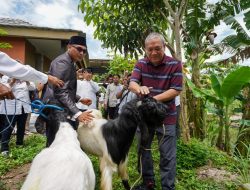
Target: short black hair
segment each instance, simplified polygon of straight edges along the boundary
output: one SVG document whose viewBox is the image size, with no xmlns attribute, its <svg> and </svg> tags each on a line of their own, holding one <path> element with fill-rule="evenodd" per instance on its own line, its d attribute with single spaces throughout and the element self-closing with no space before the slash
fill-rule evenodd
<svg viewBox="0 0 250 190">
<path fill-rule="evenodd" d="M 93 73 L 93 69 L 89 67 L 87 68 L 86 68 L 83 70 L 89 73 Z"/>
<path fill-rule="evenodd" d="M 118 74 L 114 74 L 113 77 L 115 76 L 119 76 L 117 77 L 120 78 L 120 75 Z"/>
</svg>

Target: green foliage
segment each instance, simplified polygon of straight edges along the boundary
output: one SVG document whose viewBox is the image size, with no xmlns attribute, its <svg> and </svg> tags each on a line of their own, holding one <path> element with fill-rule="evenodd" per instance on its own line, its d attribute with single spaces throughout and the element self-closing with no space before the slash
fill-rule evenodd
<svg viewBox="0 0 250 190">
<path fill-rule="evenodd" d="M 221 93 L 223 97 L 229 100 L 230 100 L 239 93 L 243 86 L 244 85 L 250 82 L 250 74 L 249 76 L 250 71 L 250 67 L 246 66 L 241 66 L 243 67 L 238 68 L 227 75 L 223 82 L 221 86 Z M 230 101 L 229 103 L 231 103 Z"/>
<path fill-rule="evenodd" d="M 45 144 L 45 140 L 43 136 L 37 135 L 33 135 L 26 139 L 25 142 L 25 146 L 23 147 L 14 147 L 14 141 L 12 140 L 10 145 L 11 147 L 11 153 L 9 157 L 7 158 L 0 156 L 0 175 L 2 175 L 7 172 L 11 169 L 17 166 L 23 165 L 23 164 L 31 162 L 32 160 L 35 156 L 37 154 L 44 148 Z"/>
<path fill-rule="evenodd" d="M 241 155 L 240 151 L 236 150 L 236 154 L 234 156 L 235 163 L 238 163 L 234 165 L 237 170 L 238 171 L 240 175 L 240 179 L 239 180 L 242 184 L 249 183 L 250 183 L 250 144 L 246 145 L 245 143 L 244 145 L 246 148 L 247 152 L 246 156 Z"/>
<path fill-rule="evenodd" d="M 178 141 L 177 152 L 177 175 L 176 190 L 190 189 L 191 190 L 195 189 L 200 190 L 212 189 L 219 190 L 224 189 L 226 190 L 235 189 L 235 183 L 229 181 L 217 182 L 210 179 L 204 180 L 198 179 L 196 170 L 201 166 L 205 166 L 211 160 L 213 167 L 227 167 L 229 170 L 235 163 L 231 158 L 224 153 L 216 150 L 216 149 L 208 147 L 207 145 L 197 140 L 193 139 L 188 144 L 184 144 L 182 141 Z M 31 162 L 32 158 L 41 151 L 45 144 L 45 137 L 40 135 L 34 135 L 25 139 L 25 146 L 16 150 L 13 139 L 10 145 L 11 145 L 12 154 L 10 158 L 5 158 L 0 156 L 0 175 L 4 175 L 8 171 L 17 166 L 23 165 L 24 163 Z M 140 179 L 140 176 L 137 170 L 137 142 L 135 139 L 130 150 L 129 155 L 128 172 L 131 185 Z M 157 140 L 155 139 L 152 146 L 152 150 L 154 162 L 157 186 L 160 188 L 159 163 L 159 154 Z M 98 190 L 100 185 L 100 179 L 99 160 L 97 157 L 89 155 L 90 158 L 93 164 L 96 176 L 96 190 Z M 121 180 L 117 174 L 114 174 L 113 183 L 113 189 L 120 190 L 124 189 Z M 2 182 L 0 180 L 0 189 L 7 190 Z"/>
<path fill-rule="evenodd" d="M 157 31 L 166 31 L 167 27 L 167 23 L 162 17 L 159 11 L 154 11 L 156 6 L 163 5 L 163 2 L 155 1 L 157 0 L 151 1 L 144 0 L 142 1 L 136 1 L 126 0 L 122 1 L 112 0 L 107 2 L 99 0 L 93 1 L 85 0 L 81 0 L 79 4 L 79 8 L 84 14 L 84 19 L 88 25 L 92 23 L 96 28 L 94 35 L 97 38 L 102 41 L 105 47 L 110 48 L 126 55 L 130 55 L 137 58 L 139 54 L 143 54 L 143 49 L 145 36 L 152 30 Z"/>
<path fill-rule="evenodd" d="M 191 141 L 187 144 L 186 144 L 181 141 L 178 143 L 177 150 L 177 163 L 178 163 L 177 167 L 177 171 L 182 170 L 189 170 L 195 168 L 197 168 L 206 164 L 208 159 L 208 153 L 206 147 L 205 147 L 201 144 L 200 144 L 196 141 Z M 185 158 L 185 159 L 182 158 L 186 157 Z"/>
<path fill-rule="evenodd" d="M 9 43 L 1 42 L 0 43 L 0 48 L 4 49 L 8 48 L 12 48 L 12 47 Z M 0 28 L 0 36 L 4 36 L 7 35 L 7 32 Z"/>
<path fill-rule="evenodd" d="M 109 71 L 108 74 L 119 74 L 121 77 L 124 73 L 124 71 L 128 71 L 128 73 L 131 73 L 134 67 L 136 60 L 132 59 L 132 60 L 127 57 L 124 58 L 124 57 L 116 55 L 113 59 L 113 60 L 110 61 L 108 66 L 107 69 Z"/>
<path fill-rule="evenodd" d="M 234 190 L 237 185 L 230 181 L 228 182 L 216 182 L 211 179 L 206 179 L 204 180 L 197 178 L 197 170 L 200 167 L 205 166 L 209 163 L 212 167 L 219 168 L 225 168 L 229 170 L 233 168 L 234 164 L 233 160 L 227 155 L 223 152 L 217 150 L 208 146 L 204 142 L 202 143 L 195 139 L 191 139 L 191 141 L 186 144 L 181 141 L 178 141 L 177 150 L 177 177 L 176 190 L 182 190 L 184 189 L 191 190 L 195 189 L 200 190 L 204 190 L 213 189 L 217 190 L 221 189 L 225 189 L 229 190 L 230 189 Z"/>
<path fill-rule="evenodd" d="M 225 130 L 225 149 L 229 154 L 231 150 L 230 143 L 231 143 L 230 138 L 229 130 L 230 124 L 230 118 L 232 110 L 230 109 L 232 104 L 236 99 L 236 96 L 240 94 L 240 92 L 244 85 L 250 83 L 250 67 L 245 66 L 241 66 L 231 71 L 223 78 L 219 77 L 219 75 L 211 74 L 211 85 L 212 89 L 208 90 L 209 89 L 198 89 L 188 78 L 187 80 L 188 86 L 192 89 L 194 96 L 204 98 L 214 104 L 215 106 L 222 114 L 218 115 L 221 119 L 222 123 L 220 127 L 222 132 L 223 127 Z M 220 147 L 222 143 L 222 139 L 218 139 L 217 143 Z"/>
<path fill-rule="evenodd" d="M 207 1 L 201 0 L 196 0 L 192 1 L 188 1 L 188 10 L 183 21 L 184 29 L 183 35 L 184 45 L 186 56 L 188 60 L 196 51 L 198 57 L 200 55 L 199 54 L 203 52 L 204 53 L 209 44 L 207 38 L 206 40 L 206 36 L 213 28 L 213 27 L 219 24 L 219 20 L 215 20 L 212 22 L 210 22 L 210 17 L 207 17 L 207 12 L 210 11 L 210 8 L 206 2 Z M 195 57 L 191 58 L 194 59 Z"/>
</svg>

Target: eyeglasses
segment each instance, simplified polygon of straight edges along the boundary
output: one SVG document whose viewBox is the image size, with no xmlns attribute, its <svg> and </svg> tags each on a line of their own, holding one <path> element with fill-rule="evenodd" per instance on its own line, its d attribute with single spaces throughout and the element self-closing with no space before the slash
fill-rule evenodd
<svg viewBox="0 0 250 190">
<path fill-rule="evenodd" d="M 79 53 L 83 52 L 85 54 L 87 51 L 87 49 L 81 48 L 82 47 L 72 45 L 72 47 L 74 47 Z"/>
<path fill-rule="evenodd" d="M 153 48 L 149 48 L 147 49 L 146 47 L 146 51 L 149 53 L 151 53 L 155 50 L 157 52 L 161 51 L 163 47 L 162 46 L 158 46 L 158 47 Z"/>
</svg>

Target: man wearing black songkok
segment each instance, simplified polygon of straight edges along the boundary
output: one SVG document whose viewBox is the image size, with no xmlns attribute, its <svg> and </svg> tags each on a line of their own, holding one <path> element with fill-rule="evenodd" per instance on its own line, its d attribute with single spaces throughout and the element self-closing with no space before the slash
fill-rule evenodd
<svg viewBox="0 0 250 190">
<path fill-rule="evenodd" d="M 64 111 L 54 110 L 46 110 L 48 115 L 48 119 L 46 123 L 47 146 L 50 146 L 54 139 L 59 127 L 60 121 L 66 121 L 70 123 L 77 130 L 77 122 L 87 122 L 91 121 L 93 116 L 90 113 L 90 111 L 82 112 L 76 107 L 76 102 L 80 102 L 87 105 L 91 104 L 91 100 L 87 99 L 80 99 L 80 97 L 76 95 L 77 84 L 76 69 L 76 62 L 81 61 L 86 54 L 87 50 L 86 41 L 85 37 L 79 36 L 72 36 L 69 41 L 67 46 L 67 50 L 64 54 L 60 55 L 52 61 L 49 71 L 49 74 L 55 76 L 65 82 L 62 88 L 55 87 L 51 85 L 47 85 L 43 100 L 44 102 L 48 102 L 49 104 L 53 104 L 64 108 Z"/>
</svg>

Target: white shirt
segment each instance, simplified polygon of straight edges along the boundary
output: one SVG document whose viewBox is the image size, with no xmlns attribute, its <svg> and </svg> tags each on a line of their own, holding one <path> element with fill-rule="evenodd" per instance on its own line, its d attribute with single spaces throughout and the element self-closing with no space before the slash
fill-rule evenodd
<svg viewBox="0 0 250 190">
<path fill-rule="evenodd" d="M 25 81 L 23 81 L 17 80 L 12 87 L 12 91 L 16 99 L 10 100 L 6 99 L 1 101 L 0 110 L 0 114 L 14 115 L 18 115 L 22 114 L 22 107 L 24 108 L 24 112 L 26 113 L 30 113 L 31 112 L 31 108 L 30 104 L 24 103 L 26 102 L 30 103 L 29 92 L 30 91 L 35 90 L 35 84 L 32 82 L 30 82 L 30 85 L 27 85 Z M 11 79 L 7 76 L 3 76 L 2 80 L 3 84 L 8 85 L 8 83 L 10 80 Z M 23 101 L 16 100 L 19 99 Z M 6 104 L 6 109 L 5 111 L 5 106 Z"/>
<path fill-rule="evenodd" d="M 44 84 L 46 84 L 48 80 L 48 76 L 45 74 L 36 70 L 33 68 L 27 65 L 24 65 L 18 62 L 11 58 L 6 54 L 0 51 L 0 73 L 1 73 L 10 77 L 22 80 L 36 82 L 40 82 Z"/>
<path fill-rule="evenodd" d="M 105 103 L 106 105 L 108 101 L 108 106 L 111 107 L 117 107 L 115 106 L 119 103 L 119 99 L 116 98 L 116 94 L 122 90 L 123 86 L 120 84 L 116 85 L 113 83 L 111 84 L 109 84 L 106 91 L 105 98 Z"/>
<path fill-rule="evenodd" d="M 104 102 L 104 98 L 105 94 L 101 92 L 100 94 L 99 101 L 102 105 Z"/>
<path fill-rule="evenodd" d="M 84 80 L 77 80 L 77 90 L 76 94 L 80 96 L 82 98 L 80 99 L 87 98 L 88 98 L 92 100 L 92 104 L 88 106 L 83 104 L 80 102 L 76 103 L 76 106 L 80 109 L 96 109 L 96 100 L 97 102 L 96 94 L 100 89 L 100 88 L 97 83 L 91 80 L 90 81 Z"/>
<path fill-rule="evenodd" d="M 175 105 L 178 106 L 180 105 L 180 95 L 179 95 L 175 97 Z"/>
</svg>

